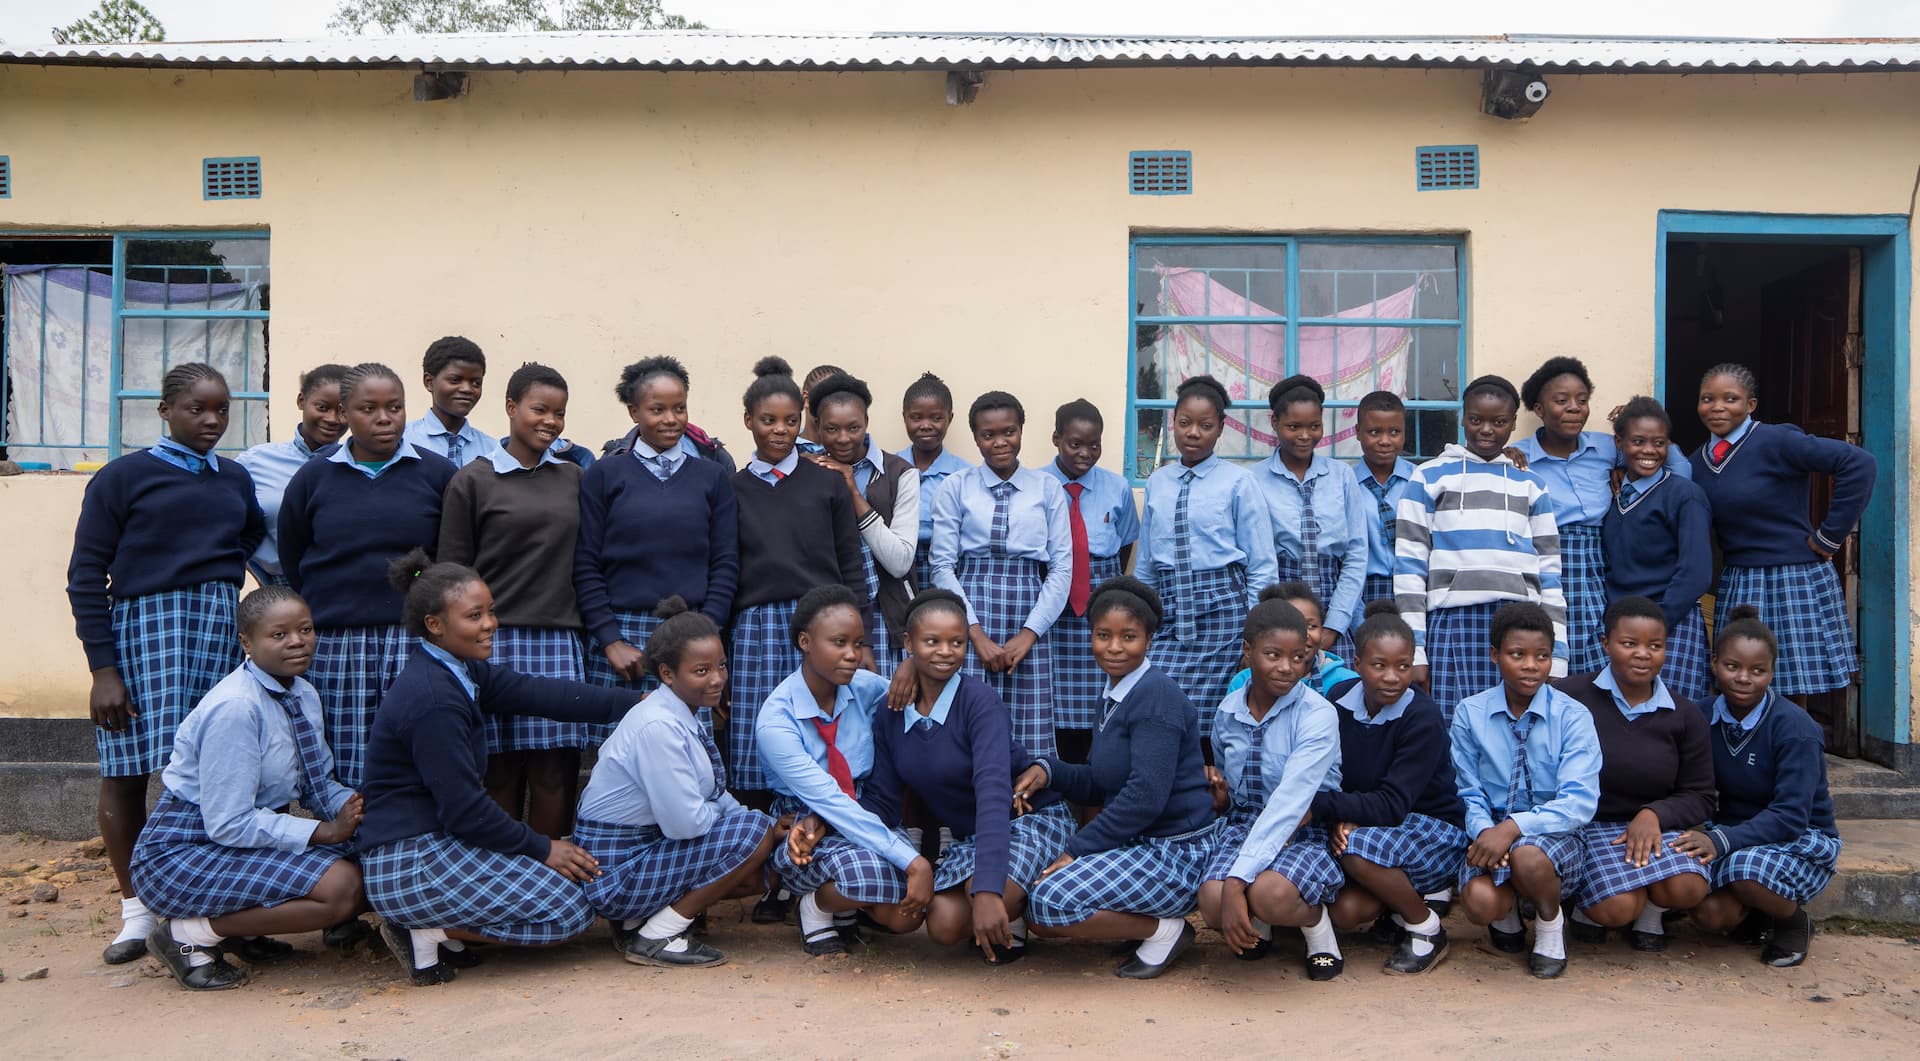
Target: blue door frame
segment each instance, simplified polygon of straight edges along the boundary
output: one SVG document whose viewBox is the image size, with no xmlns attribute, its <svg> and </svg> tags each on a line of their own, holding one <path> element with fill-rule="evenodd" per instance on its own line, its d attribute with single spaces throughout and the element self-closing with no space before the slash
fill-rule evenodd
<svg viewBox="0 0 1920 1061">
<path fill-rule="evenodd" d="M 1911 266 L 1907 215 L 1794 215 L 1660 210 L 1656 246 L 1655 379 L 1660 399 L 1668 400 L 1666 319 L 1668 247 L 1672 238 L 1730 243 L 1809 243 L 1858 247 L 1862 252 L 1862 349 L 1861 422 L 1864 446 L 1878 458 L 1878 480 L 1862 524 L 1859 590 L 1863 666 L 1860 719 L 1866 756 L 1903 769 L 1913 768 L 1909 631 L 1905 620 L 1909 607 L 1909 385 Z M 1690 381 L 1674 381 L 1683 397 Z"/>
</svg>

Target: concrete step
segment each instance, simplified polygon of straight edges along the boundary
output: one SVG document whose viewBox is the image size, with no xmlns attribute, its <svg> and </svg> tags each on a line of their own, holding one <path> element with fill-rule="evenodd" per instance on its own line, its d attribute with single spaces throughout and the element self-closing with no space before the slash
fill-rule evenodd
<svg viewBox="0 0 1920 1061">
<path fill-rule="evenodd" d="M 1829 790 L 1835 805 L 1836 816 L 1843 819 L 1879 820 L 1920 819 L 1920 784 L 1906 774 L 1870 762 L 1827 756 Z"/>
<path fill-rule="evenodd" d="M 1815 919 L 1840 917 L 1881 923 L 1920 924 L 1920 821 L 1841 820 L 1837 823 L 1843 846 L 1835 879 L 1809 908 Z"/>
</svg>

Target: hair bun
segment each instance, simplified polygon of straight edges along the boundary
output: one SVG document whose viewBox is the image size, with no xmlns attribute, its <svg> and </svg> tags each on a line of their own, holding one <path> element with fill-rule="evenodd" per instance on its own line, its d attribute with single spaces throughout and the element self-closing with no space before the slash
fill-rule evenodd
<svg viewBox="0 0 1920 1061">
<path fill-rule="evenodd" d="M 386 572 L 387 581 L 392 588 L 404 594 L 412 585 L 433 563 L 431 556 L 422 548 L 416 547 L 405 554 L 389 561 Z"/>
<path fill-rule="evenodd" d="M 1759 620 L 1761 612 L 1757 606 L 1750 604 L 1738 604 L 1728 610 L 1724 618 L 1725 623 L 1731 623 L 1746 620 Z"/>
<path fill-rule="evenodd" d="M 1094 588 L 1090 600 L 1111 592 L 1124 592 L 1140 599 L 1154 615 L 1156 623 L 1164 621 L 1164 607 L 1160 594 L 1138 579 L 1127 575 L 1119 575 L 1104 581 Z"/>
<path fill-rule="evenodd" d="M 758 360 L 753 367 L 753 372 L 756 377 L 779 376 L 793 376 L 792 366 L 784 359 L 776 355 L 769 355 Z"/>
<path fill-rule="evenodd" d="M 1382 598 L 1368 603 L 1363 610 L 1363 619 L 1383 615 L 1399 616 L 1397 605 L 1394 600 Z"/>
<path fill-rule="evenodd" d="M 674 616 L 691 610 L 690 605 L 681 595 L 672 595 L 660 601 L 652 612 L 655 617 L 664 621 Z"/>
</svg>

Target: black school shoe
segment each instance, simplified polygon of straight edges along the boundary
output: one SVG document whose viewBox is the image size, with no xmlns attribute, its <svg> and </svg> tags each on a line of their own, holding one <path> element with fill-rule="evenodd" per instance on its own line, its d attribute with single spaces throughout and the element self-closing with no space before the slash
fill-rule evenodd
<svg viewBox="0 0 1920 1061">
<path fill-rule="evenodd" d="M 1768 941 L 1774 924 L 1773 920 L 1757 911 L 1750 910 L 1741 923 L 1728 933 L 1728 938 L 1734 943 L 1752 946 L 1759 945 Z"/>
<path fill-rule="evenodd" d="M 1527 953 L 1528 949 L 1525 931 L 1509 933 L 1489 925 L 1488 930 L 1490 943 L 1496 951 L 1509 954 Z"/>
<path fill-rule="evenodd" d="M 1803 964 L 1809 951 L 1813 927 L 1809 913 L 1802 907 L 1787 917 L 1772 920 L 1770 939 L 1761 952 L 1761 960 L 1773 968 L 1790 968 Z"/>
<path fill-rule="evenodd" d="M 1545 979 L 1556 979 L 1564 973 L 1568 963 L 1566 958 L 1550 958 L 1536 951 L 1529 954 L 1528 963 L 1529 972 L 1536 978 Z"/>
<path fill-rule="evenodd" d="M 373 928 L 360 918 L 355 917 L 325 929 L 322 934 L 322 941 L 325 946 L 346 952 L 350 952 L 359 944 L 375 934 Z"/>
<path fill-rule="evenodd" d="M 185 989 L 197 991 L 223 990 L 236 988 L 247 982 L 247 973 L 224 961 L 219 948 L 180 943 L 171 936 L 169 919 L 159 919 L 145 941 L 147 951 L 159 959 L 176 981 Z M 197 966 L 190 963 L 190 954 L 206 954 L 214 958 L 211 962 Z"/>
<path fill-rule="evenodd" d="M 223 943 L 222 949 L 236 956 L 251 965 L 275 963 L 291 957 L 297 950 L 293 945 L 267 936 L 234 937 Z"/>
<path fill-rule="evenodd" d="M 664 939 L 651 939 L 637 934 L 624 952 L 624 959 L 631 964 L 676 968 L 712 967 L 727 962 L 726 954 L 716 948 L 685 935 Z M 667 949 L 676 939 L 684 941 L 686 945 L 683 950 L 675 951 Z"/>
<path fill-rule="evenodd" d="M 1246 961 L 1256 961 L 1266 958 L 1272 950 L 1273 944 L 1270 937 L 1260 937 L 1254 946 L 1234 954 L 1235 959 Z"/>
<path fill-rule="evenodd" d="M 616 952 L 624 956 L 630 943 L 639 937 L 639 926 L 629 929 L 623 928 L 618 919 L 609 921 L 612 944 Z"/>
<path fill-rule="evenodd" d="M 803 951 L 810 956 L 817 957 L 844 955 L 848 953 L 848 947 L 838 927 L 830 925 L 803 936 Z"/>
<path fill-rule="evenodd" d="M 1197 934 L 1190 923 L 1183 923 L 1180 933 L 1165 959 L 1157 963 L 1149 963 L 1142 960 L 1136 954 L 1115 969 L 1115 975 L 1125 979 L 1144 980 L 1156 978 L 1166 972 L 1193 944 Z"/>
<path fill-rule="evenodd" d="M 1667 936 L 1663 933 L 1648 932 L 1636 929 L 1630 929 L 1627 934 L 1630 945 L 1634 951 L 1646 953 L 1657 953 L 1664 952 L 1667 948 Z"/>
<path fill-rule="evenodd" d="M 1366 938 L 1372 942 L 1389 946 L 1399 945 L 1405 938 L 1408 931 L 1397 923 L 1391 915 L 1383 914 L 1371 925 L 1366 934 Z"/>
<path fill-rule="evenodd" d="M 102 959 L 106 964 L 113 965 L 125 964 L 144 957 L 149 953 L 146 939 L 138 937 L 111 943 L 102 951 Z"/>
<path fill-rule="evenodd" d="M 1448 937 L 1443 926 L 1431 934 L 1414 933 L 1410 930 L 1404 930 L 1403 938 L 1382 966 L 1385 973 L 1396 975 L 1419 975 L 1429 972 L 1445 958 L 1449 949 Z M 1424 940 L 1433 948 L 1425 955 L 1414 955 L 1412 944 L 1414 937 Z"/>
<path fill-rule="evenodd" d="M 751 913 L 751 922 L 758 924 L 772 924 L 786 922 L 794 901 L 791 897 L 782 898 L 779 891 L 767 892 L 755 905 Z"/>
<path fill-rule="evenodd" d="M 1308 980 L 1314 982 L 1328 982 L 1339 976 L 1344 969 L 1344 957 L 1323 951 L 1306 955 L 1305 968 Z"/>
<path fill-rule="evenodd" d="M 1595 924 L 1591 925 L 1575 919 L 1569 918 L 1569 935 L 1574 941 L 1586 944 L 1605 944 L 1608 934 L 1608 927 Z"/>
<path fill-rule="evenodd" d="M 410 932 L 382 919 L 379 932 L 393 957 L 402 964 L 415 986 L 436 986 L 450 982 L 456 978 L 456 969 L 444 960 L 448 952 L 441 948 L 436 948 L 436 962 L 425 969 L 415 967 Z"/>
</svg>

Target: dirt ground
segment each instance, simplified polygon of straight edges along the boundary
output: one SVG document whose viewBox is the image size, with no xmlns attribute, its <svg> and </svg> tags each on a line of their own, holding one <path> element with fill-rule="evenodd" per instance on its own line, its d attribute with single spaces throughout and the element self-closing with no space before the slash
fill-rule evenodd
<svg viewBox="0 0 1920 1061">
<path fill-rule="evenodd" d="M 852 958 L 810 959 L 799 951 L 796 929 L 750 925 L 740 903 L 716 908 L 709 940 L 733 959 L 715 970 L 671 971 L 630 966 L 614 956 L 603 925 L 581 941 L 540 952 L 489 947 L 485 964 L 444 987 L 413 989 L 377 943 L 344 957 L 321 949 L 317 934 L 293 938 L 301 952 L 288 962 L 254 969 L 252 983 L 236 991 L 199 996 L 183 992 L 152 959 L 112 969 L 97 958 L 116 927 L 118 897 L 94 846 L 7 836 L 0 848 L 0 1058 L 229 1055 L 283 1058 L 589 1057 L 644 1052 L 681 1057 L 891 1057 L 986 1058 L 1235 1056 L 1257 1051 L 1394 1057 L 1532 1055 L 1913 1057 L 1920 1034 L 1920 940 L 1822 932 L 1805 967 L 1779 972 L 1759 965 L 1753 950 L 1702 938 L 1680 925 L 1666 955 L 1639 956 L 1620 943 L 1571 947 L 1571 969 L 1558 983 L 1532 981 L 1518 958 L 1498 954 L 1458 915 L 1449 920 L 1452 955 L 1435 973 L 1412 981 L 1379 972 L 1386 948 L 1357 939 L 1344 940 L 1349 971 L 1330 985 L 1305 981 L 1297 935 L 1261 963 L 1239 962 L 1211 932 L 1169 975 L 1150 983 L 1121 982 L 1102 946 L 1039 943 L 1027 960 L 1002 970 L 916 937 L 887 937 Z M 60 891 L 52 902 L 32 899 L 34 888 L 51 883 Z M 43 966 L 45 979 L 20 979 Z"/>
</svg>

